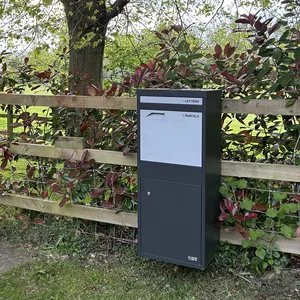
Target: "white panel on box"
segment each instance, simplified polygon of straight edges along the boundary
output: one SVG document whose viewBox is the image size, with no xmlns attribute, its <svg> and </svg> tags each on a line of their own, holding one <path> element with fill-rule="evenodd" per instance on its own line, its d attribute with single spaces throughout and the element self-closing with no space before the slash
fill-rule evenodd
<svg viewBox="0 0 300 300">
<path fill-rule="evenodd" d="M 202 113 L 190 112 L 167 111 L 147 110 L 140 110 L 140 157 L 142 161 L 147 161 L 202 167 Z"/>
<path fill-rule="evenodd" d="M 142 103 L 146 103 L 165 104 L 175 104 L 194 105 L 202 105 L 203 103 L 203 99 L 201 98 L 181 97 L 176 97 L 150 96 L 141 96 L 140 98 L 140 102 Z"/>
</svg>

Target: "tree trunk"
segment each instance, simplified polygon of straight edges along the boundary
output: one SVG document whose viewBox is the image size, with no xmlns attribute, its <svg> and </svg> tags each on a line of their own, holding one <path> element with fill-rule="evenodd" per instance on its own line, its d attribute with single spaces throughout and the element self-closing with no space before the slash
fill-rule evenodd
<svg viewBox="0 0 300 300">
<path fill-rule="evenodd" d="M 106 32 L 109 21 L 119 15 L 123 9 L 131 0 L 117 0 L 107 8 L 105 0 L 60 0 L 63 5 L 67 19 L 69 34 L 70 59 L 69 68 L 70 75 L 72 75 L 69 85 L 70 90 L 76 94 L 85 94 L 85 87 L 92 83 L 102 83 L 102 73 Z"/>
</svg>

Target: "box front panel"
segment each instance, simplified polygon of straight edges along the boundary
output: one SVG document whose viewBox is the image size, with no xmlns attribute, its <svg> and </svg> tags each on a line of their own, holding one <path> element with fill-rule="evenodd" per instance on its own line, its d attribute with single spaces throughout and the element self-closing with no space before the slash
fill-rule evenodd
<svg viewBox="0 0 300 300">
<path fill-rule="evenodd" d="M 139 178 L 140 182 L 139 211 L 139 255 L 160 260 L 197 268 L 201 268 L 202 263 L 201 256 L 201 247 L 202 243 L 201 228 L 202 224 L 201 215 L 201 207 L 202 203 L 201 194 L 201 186 L 196 185 L 182 184 L 145 178 Z"/>
</svg>

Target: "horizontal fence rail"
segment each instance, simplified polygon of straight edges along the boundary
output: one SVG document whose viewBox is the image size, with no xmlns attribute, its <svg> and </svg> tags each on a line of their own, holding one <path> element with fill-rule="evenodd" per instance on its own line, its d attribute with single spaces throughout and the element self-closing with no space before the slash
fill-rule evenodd
<svg viewBox="0 0 300 300">
<path fill-rule="evenodd" d="M 137 110 L 137 105 L 136 98 L 130 97 L 114 97 L 92 96 L 79 96 L 59 95 L 55 96 L 49 95 L 28 95 L 8 94 L 0 93 L 0 104 L 9 104 L 33 106 L 63 107 L 78 108 L 88 108 L 111 109 Z M 288 115 L 300 115 L 300 101 L 296 101 L 294 105 L 286 107 L 287 100 L 268 100 L 264 99 L 258 100 L 250 100 L 249 102 L 245 103 L 238 99 L 222 99 L 222 112 L 227 113 L 263 114 L 271 114 L 275 115 L 279 114 Z"/>
<path fill-rule="evenodd" d="M 118 212 L 114 210 L 79 205 L 77 204 L 66 203 L 63 207 L 59 206 L 58 202 L 24 196 L 20 196 L 11 194 L 6 194 L 0 197 L 0 204 L 8 206 L 12 206 L 47 213 L 88 220 L 107 223 L 117 225 L 126 226 L 134 228 L 138 228 L 137 215 L 136 213 L 124 212 Z M 289 239 L 278 237 L 272 246 L 276 246 L 279 250 L 287 253 L 300 254 L 300 239 L 295 238 Z M 234 228 L 221 228 L 221 241 L 224 241 L 241 246 L 243 239 L 238 232 L 236 232 Z"/>
<path fill-rule="evenodd" d="M 82 150 L 78 149 L 58 148 L 53 146 L 39 145 L 23 143 L 19 143 L 17 144 L 11 144 L 10 149 L 12 153 L 21 155 L 53 158 L 62 159 L 71 159 L 80 160 L 83 153 L 86 150 L 88 151 L 87 155 L 87 159 L 93 159 L 97 162 L 118 165 L 137 166 L 137 154 L 128 153 L 125 157 L 122 152 L 102 150 L 87 149 Z M 300 182 L 300 169 L 298 166 L 274 164 L 245 162 L 225 161 L 221 161 L 221 175 L 225 176 L 244 177 L 251 178 L 288 181 L 296 182 Z"/>
<path fill-rule="evenodd" d="M 58 202 L 36 198 L 11 194 L 3 194 L 0 198 L 0 204 L 17 207 L 47 213 L 60 215 L 137 228 L 137 214 L 133 213 L 68 203 L 61 207 Z M 97 162 L 111 164 L 133 166 L 137 166 L 137 155 L 131 152 L 125 156 L 121 152 L 91 149 L 84 149 L 84 143 L 80 139 L 77 141 L 65 137 L 66 147 L 61 140 L 53 146 L 19 143 L 10 143 L 10 149 L 14 154 L 62 159 L 71 159 L 80 160 L 85 150 L 88 150 L 88 154 L 87 159 L 93 159 Z M 0 104 L 37 106 L 81 108 L 112 109 L 137 110 L 137 103 L 135 98 L 127 97 L 109 97 L 63 96 L 25 95 L 7 94 L 0 93 Z M 289 165 L 269 164 L 232 161 L 221 161 L 221 175 L 228 176 L 276 180 L 296 182 L 300 182 L 300 167 Z M 243 103 L 241 100 L 233 99 L 224 99 L 222 102 L 222 112 L 229 113 L 261 114 L 286 115 L 300 115 L 300 103 L 298 100 L 293 106 L 287 107 L 285 100 L 251 100 L 247 103 Z M 300 254 L 300 239 L 287 239 L 283 237 L 278 237 L 275 243 L 279 250 L 289 253 Z M 233 228 L 221 228 L 221 240 L 229 242 L 233 244 L 241 245 L 243 240 L 239 233 Z M 8 121 L 12 124 L 12 110 L 9 110 Z"/>
</svg>

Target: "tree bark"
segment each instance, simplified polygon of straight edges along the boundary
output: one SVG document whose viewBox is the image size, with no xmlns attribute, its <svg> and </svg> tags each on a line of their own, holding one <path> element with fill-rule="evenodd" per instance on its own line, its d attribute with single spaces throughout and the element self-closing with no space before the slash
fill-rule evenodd
<svg viewBox="0 0 300 300">
<path fill-rule="evenodd" d="M 76 94 L 84 95 L 86 86 L 93 84 L 102 83 L 102 74 L 105 42 L 105 38 L 109 21 L 118 15 L 129 2 L 131 0 L 116 0 L 111 6 L 107 7 L 104 0 L 61 0 L 66 14 L 69 34 L 69 43 L 70 53 L 69 72 L 71 76 L 69 84 L 70 91 Z"/>
</svg>

